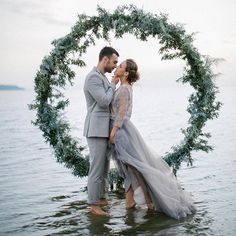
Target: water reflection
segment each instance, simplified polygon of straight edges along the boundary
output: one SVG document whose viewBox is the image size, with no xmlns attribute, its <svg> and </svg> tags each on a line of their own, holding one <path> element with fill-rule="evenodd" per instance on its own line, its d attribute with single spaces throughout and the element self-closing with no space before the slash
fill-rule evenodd
<svg viewBox="0 0 236 236">
<path fill-rule="evenodd" d="M 199 210 L 195 215 L 180 221 L 170 218 L 163 214 L 147 210 L 139 207 L 127 210 L 125 207 L 125 199 L 120 194 L 110 193 L 109 198 L 110 204 L 104 208 L 111 215 L 108 217 L 100 217 L 90 214 L 86 200 L 74 200 L 75 195 L 57 196 L 51 198 L 51 202 L 54 204 L 59 204 L 56 211 L 46 216 L 34 218 L 32 224 L 23 226 L 23 228 L 28 231 L 28 230 L 41 233 L 41 235 L 141 235 L 191 235 L 210 235 L 211 233 L 210 227 L 212 220 L 208 215 L 203 202 L 196 203 Z"/>
<path fill-rule="evenodd" d="M 87 185 L 87 178 L 79 179 L 71 175 L 71 172 L 56 162 L 49 146 L 45 144 L 40 131 L 31 125 L 32 115 L 29 111 L 26 104 L 34 99 L 29 93 L 0 93 L 0 110 L 2 125 L 0 131 L 1 150 L 0 155 L 0 235 L 8 236 L 63 235 L 165 235 L 221 235 L 234 236 L 236 231 L 235 224 L 236 220 L 235 201 L 236 203 L 235 140 L 236 129 L 235 122 L 236 115 L 235 104 L 235 87 L 223 89 L 220 100 L 224 102 L 219 119 L 210 122 L 206 128 L 212 135 L 211 143 L 215 147 L 215 151 L 205 154 L 201 152 L 191 154 L 195 161 L 193 167 L 187 169 L 184 164 L 178 174 L 179 181 L 183 183 L 184 188 L 192 193 L 197 205 L 197 213 L 193 216 L 181 221 L 174 220 L 161 214 L 148 212 L 144 209 L 139 209 L 127 211 L 124 204 L 124 196 L 110 193 L 109 198 L 110 205 L 106 208 L 111 216 L 107 218 L 90 216 L 86 200 L 86 192 L 77 191 Z M 141 98 L 137 104 L 133 121 L 139 127 L 150 146 L 157 146 L 163 154 L 174 143 L 179 139 L 179 127 L 183 127 L 187 121 L 177 118 L 173 114 L 182 111 L 185 118 L 185 105 L 175 97 L 186 99 L 186 94 L 170 88 L 158 90 L 152 90 L 136 92 L 136 98 Z M 82 129 L 83 120 L 81 108 L 84 103 L 82 99 L 83 95 L 76 90 L 72 94 L 75 98 L 71 102 L 72 106 L 70 119 L 75 137 L 82 137 L 77 131 Z M 172 126 L 170 131 L 165 128 Z M 146 114 L 150 115 L 148 120 Z"/>
</svg>

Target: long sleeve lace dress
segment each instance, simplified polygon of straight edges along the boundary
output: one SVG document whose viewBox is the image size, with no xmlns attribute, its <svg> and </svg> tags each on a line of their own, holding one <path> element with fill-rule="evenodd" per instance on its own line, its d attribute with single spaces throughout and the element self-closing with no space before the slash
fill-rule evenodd
<svg viewBox="0 0 236 236">
<path fill-rule="evenodd" d="M 150 197 L 156 211 L 162 212 L 171 217 L 178 219 L 183 218 L 190 214 L 194 213 L 196 209 L 189 194 L 182 189 L 168 164 L 157 154 L 149 148 L 136 128 L 130 120 L 132 109 L 132 86 L 123 83 L 115 93 L 111 106 L 112 126 L 120 127 L 115 136 L 115 142 L 113 156 L 120 175 L 124 178 L 125 188 L 127 192 L 131 185 L 135 192 L 141 185 L 145 197 L 145 191 Z"/>
</svg>

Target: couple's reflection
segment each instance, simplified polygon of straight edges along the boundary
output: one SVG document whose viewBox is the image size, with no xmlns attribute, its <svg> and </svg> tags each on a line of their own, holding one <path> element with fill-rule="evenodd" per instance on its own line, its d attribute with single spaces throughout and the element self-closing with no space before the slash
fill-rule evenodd
<svg viewBox="0 0 236 236">
<path fill-rule="evenodd" d="M 141 226 L 146 223 L 149 219 L 150 218 L 146 216 L 150 213 L 145 209 L 130 209 L 128 210 L 125 208 L 124 199 L 117 201 L 113 201 L 112 205 L 110 207 L 106 207 L 105 211 L 106 210 L 109 214 L 107 217 L 95 216 L 88 212 L 87 217 L 89 218 L 87 219 L 88 225 L 88 234 L 91 235 L 108 235 L 124 233 L 133 232 L 136 228 Z"/>
</svg>

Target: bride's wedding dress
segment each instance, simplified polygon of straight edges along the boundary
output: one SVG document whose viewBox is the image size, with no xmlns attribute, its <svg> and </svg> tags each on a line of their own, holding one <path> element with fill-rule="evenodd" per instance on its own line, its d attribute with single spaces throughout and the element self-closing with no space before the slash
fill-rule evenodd
<svg viewBox="0 0 236 236">
<path fill-rule="evenodd" d="M 139 132 L 130 120 L 132 109 L 132 85 L 122 84 L 115 93 L 111 106 L 111 116 L 112 120 L 111 124 L 120 127 L 115 136 L 115 146 L 113 156 L 120 175 L 124 178 L 125 187 L 126 193 L 131 186 L 134 191 L 140 189 L 140 185 L 144 185 L 141 187 L 149 194 L 155 210 L 162 212 L 171 217 L 178 219 L 183 218 L 190 214 L 194 213 L 196 209 L 191 198 L 188 193 L 183 190 L 177 180 L 168 164 L 157 154 L 147 146 Z"/>
</svg>

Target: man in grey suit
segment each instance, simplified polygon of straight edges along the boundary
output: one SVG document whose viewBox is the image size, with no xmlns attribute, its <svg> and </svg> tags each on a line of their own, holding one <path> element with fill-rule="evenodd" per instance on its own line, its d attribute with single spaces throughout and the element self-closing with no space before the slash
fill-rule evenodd
<svg viewBox="0 0 236 236">
<path fill-rule="evenodd" d="M 87 114 L 84 126 L 84 135 L 87 139 L 90 155 L 90 167 L 88 177 L 88 203 L 91 207 L 91 212 L 97 215 L 109 215 L 100 207 L 108 204 L 106 197 L 106 184 L 109 165 L 108 154 L 109 150 L 108 146 L 110 114 L 110 110 L 109 106 L 112 100 L 116 85 L 120 80 L 117 78 L 112 78 L 111 84 L 105 75 L 106 72 L 111 73 L 117 66 L 119 54 L 116 50 L 111 47 L 104 47 L 100 52 L 98 65 L 92 69 L 92 71 L 86 76 L 84 87 L 84 92 L 86 100 L 87 110 Z"/>
</svg>

